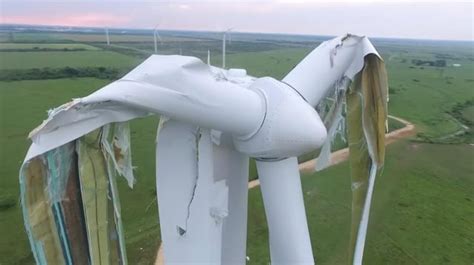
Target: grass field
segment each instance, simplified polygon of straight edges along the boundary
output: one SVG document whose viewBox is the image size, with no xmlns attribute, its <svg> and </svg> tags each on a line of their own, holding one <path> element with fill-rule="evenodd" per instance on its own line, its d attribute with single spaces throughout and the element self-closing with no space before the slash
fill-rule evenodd
<svg viewBox="0 0 474 265">
<path fill-rule="evenodd" d="M 0 53 L 0 70 L 7 69 L 23 69 L 48 67 L 52 68 L 69 66 L 70 67 L 94 66 L 98 67 L 100 66 L 107 67 L 111 66 L 119 68 L 124 67 L 132 68 L 139 64 L 139 60 L 134 58 L 108 51 L 91 51 L 69 52 L 51 51 L 53 52 L 4 52 Z"/>
<path fill-rule="evenodd" d="M 233 67 L 247 69 L 248 73 L 255 76 L 270 76 L 281 80 L 288 72 L 292 68 L 312 50 L 308 48 L 291 48 L 289 49 L 281 49 L 262 52 L 253 52 L 232 54 L 227 57 L 228 64 Z M 217 64 L 221 62 L 220 57 L 216 57 Z"/>
<path fill-rule="evenodd" d="M 54 41 L 50 33 L 42 32 L 29 32 L 27 33 L 23 32 L 19 33 L 9 32 L 1 32 L 0 35 L 0 41 L 3 42 L 43 42 Z"/>
<path fill-rule="evenodd" d="M 20 42 L 45 42 L 49 43 L 60 42 L 86 42 L 106 42 L 105 32 L 101 33 L 56 33 L 58 32 L 50 33 L 17 32 L 10 35 L 4 33 L 0 34 L 0 41 L 7 42 L 11 41 Z M 146 34 L 138 34 L 116 33 L 110 32 L 109 37 L 111 42 L 153 42 L 154 38 L 152 33 Z M 163 42 L 174 41 L 183 41 L 185 42 L 189 41 L 194 42 L 202 40 L 191 37 L 177 36 L 170 36 L 165 33 L 161 33 Z"/>
<path fill-rule="evenodd" d="M 390 94 L 390 110 L 392 114 L 400 116 L 416 123 L 421 131 L 431 136 L 438 137 L 451 133 L 459 129 L 458 123 L 450 116 L 446 112 L 450 110 L 456 104 L 474 98 L 473 84 L 470 80 L 474 71 L 474 63 L 468 58 L 459 56 L 458 60 L 447 60 L 448 66 L 441 69 L 436 67 L 423 66 L 415 67 L 410 63 L 410 60 L 420 56 L 415 54 L 411 55 L 409 54 L 387 61 L 391 89 L 394 93 Z M 459 63 L 462 67 L 451 67 L 452 63 Z M 442 54 L 442 49 L 437 51 Z"/>
<path fill-rule="evenodd" d="M 442 145 L 413 143 L 405 140 L 389 146 L 384 173 L 376 182 L 365 254 L 364 264 L 471 264 L 474 260 L 474 187 L 472 159 L 474 155 L 474 149 L 468 145 Z M 314 253 L 319 264 L 346 264 L 347 254 L 347 238 L 349 238 L 351 194 L 348 162 L 345 162 L 321 172 L 301 177 Z M 250 258 L 249 264 L 268 264 L 269 260 L 267 232 L 262 199 L 259 188 L 254 188 L 249 195 L 249 229 L 247 253 Z"/>
<path fill-rule="evenodd" d="M 470 106 L 470 107 L 464 109 L 463 114 L 463 118 L 470 121 L 472 123 L 474 123 L 474 106 Z"/>
<path fill-rule="evenodd" d="M 389 147 L 384 175 L 377 180 L 373 212 L 370 223 L 365 264 L 470 264 L 474 263 L 473 204 L 474 185 L 473 148 L 470 144 L 428 144 L 405 140 Z M 469 47 L 456 44 L 437 44 L 415 45 L 411 43 L 384 43 L 379 48 L 387 64 L 390 84 L 390 113 L 415 123 L 419 132 L 434 138 L 457 132 L 461 125 L 448 113 L 455 106 L 474 98 L 473 90 L 474 54 Z M 90 78 L 0 82 L 0 222 L 0 264 L 31 264 L 32 258 L 24 231 L 19 205 L 18 171 L 29 144 L 26 138 L 28 132 L 46 118 L 46 110 L 78 97 L 84 96 L 101 87 L 110 81 Z M 155 158 L 154 142 L 158 120 L 156 116 L 132 121 L 132 146 L 137 184 L 133 190 L 128 189 L 124 180 L 120 180 L 119 185 L 129 264 L 153 264 L 160 238 L 155 193 Z M 311 176 L 303 176 L 303 185 L 314 251 L 319 264 L 341 264 L 346 258 L 346 243 L 349 231 L 350 206 L 349 168 L 347 162 Z M 130 69 L 142 60 L 128 55 L 126 47 L 149 52 L 152 46 L 129 34 L 124 41 L 125 50 L 121 52 L 94 50 L 71 52 L 0 52 L 0 70 L 16 69 L 100 66 Z M 255 76 L 282 77 L 311 50 L 308 43 L 298 48 L 293 44 L 283 49 L 281 43 L 269 44 L 266 51 L 261 44 L 231 45 L 227 59 L 228 67 L 242 67 Z M 268 264 L 267 228 L 259 188 L 250 191 L 248 247 L 249 264 Z M 14 40 L 27 42 L 24 47 L 43 45 L 84 45 L 90 47 L 87 42 L 99 41 L 100 35 L 92 34 L 95 39 L 84 34 L 23 33 L 14 35 Z M 205 59 L 206 45 L 194 40 L 195 45 L 181 45 L 184 55 L 196 54 Z M 413 59 L 434 60 L 445 57 L 447 67 L 417 66 L 412 63 Z M 213 41 L 212 64 L 221 65 L 218 43 Z M 466 106 L 462 111 L 463 119 L 474 120 L 474 106 Z M 163 45 L 161 53 L 176 53 L 176 47 Z M 9 41 L 10 35 L 0 34 L 0 40 Z M 461 67 L 452 67 L 457 62 Z"/>
<path fill-rule="evenodd" d="M 52 38 L 68 40 L 82 42 L 105 42 L 106 38 L 105 39 L 105 34 L 69 34 L 65 33 L 63 34 L 54 34 L 51 36 Z M 155 41 L 151 32 L 147 35 L 120 34 L 110 34 L 109 37 L 111 43 L 118 42 L 122 42 L 120 43 L 127 42 L 151 42 Z M 186 42 L 188 41 L 195 42 L 200 40 L 192 38 L 180 37 L 162 36 L 162 42 L 175 41 L 182 41 Z"/>
</svg>

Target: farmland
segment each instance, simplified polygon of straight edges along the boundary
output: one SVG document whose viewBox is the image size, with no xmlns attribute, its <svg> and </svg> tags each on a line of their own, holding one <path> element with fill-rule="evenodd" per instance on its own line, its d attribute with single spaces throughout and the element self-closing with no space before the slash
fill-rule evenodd
<svg viewBox="0 0 474 265">
<path fill-rule="evenodd" d="M 45 52 L 0 52 L 0 70 L 11 69 L 20 69 L 39 68 L 50 67 L 50 68 L 66 66 L 73 67 L 89 66 L 118 67 L 126 67 L 131 68 L 139 63 L 139 60 L 108 51 L 90 51 L 72 52 L 50 51 Z M 28 64 L 23 63 L 28 61 Z"/>
<path fill-rule="evenodd" d="M 390 92 L 389 113 L 413 122 L 417 126 L 418 135 L 412 139 L 402 140 L 389 147 L 383 175 L 377 180 L 372 214 L 369 227 L 365 264 L 470 264 L 474 262 L 474 178 L 472 128 L 474 106 L 468 101 L 474 99 L 474 55 L 471 43 L 428 42 L 376 40 L 375 44 L 385 60 L 389 74 Z M 107 84 L 110 80 L 87 77 L 0 82 L 0 235 L 0 264 L 31 264 L 33 260 L 24 231 L 19 205 L 18 170 L 29 144 L 26 138 L 29 131 L 46 118 L 46 111 L 73 98 L 84 96 Z M 37 33 L 1 34 L 0 50 L 9 49 L 16 51 L 0 51 L 0 70 L 26 71 L 33 68 L 94 67 L 132 69 L 154 50 L 151 36 L 111 34 L 112 47 L 104 45 L 103 34 Z M 155 189 L 154 146 L 158 117 L 149 117 L 131 122 L 133 158 L 137 183 L 133 190 L 129 189 L 124 180 L 120 179 L 119 185 L 129 264 L 153 264 L 160 238 Z M 351 195 L 348 163 L 343 163 L 323 171 L 302 177 L 308 219 L 313 242 L 313 249 L 319 264 L 342 264 L 346 259 L 349 228 Z M 246 68 L 251 75 L 281 78 L 319 42 L 301 38 L 275 37 L 260 41 L 265 35 L 236 35 L 228 47 L 227 66 Z M 250 258 L 249 264 L 265 264 L 269 262 L 267 231 L 260 190 L 256 188 L 249 192 L 249 224 L 247 253 Z M 220 65 L 220 43 L 213 35 L 187 36 L 176 34 L 162 34 L 163 42 L 159 47 L 159 53 L 166 54 L 179 53 L 197 56 L 204 60 L 210 49 L 212 65 Z M 415 60 L 429 61 L 444 60 L 446 66 L 417 65 Z M 31 51 L 34 47 L 58 49 L 81 49 L 74 51 Z"/>
<path fill-rule="evenodd" d="M 472 158 L 474 154 L 473 147 L 466 145 L 447 145 L 415 143 L 404 140 L 389 146 L 384 174 L 377 180 L 365 254 L 364 264 L 469 264 L 472 260 L 474 231 L 469 228 L 474 226 L 473 192 L 474 180 L 472 176 Z M 302 183 L 313 248 L 319 264 L 346 264 L 347 245 L 350 229 L 351 190 L 348 163 L 345 162 L 321 172 L 302 176 Z M 267 232 L 260 189 L 250 190 L 249 227 L 249 238 L 247 252 L 252 264 L 267 264 L 269 260 Z"/>
</svg>

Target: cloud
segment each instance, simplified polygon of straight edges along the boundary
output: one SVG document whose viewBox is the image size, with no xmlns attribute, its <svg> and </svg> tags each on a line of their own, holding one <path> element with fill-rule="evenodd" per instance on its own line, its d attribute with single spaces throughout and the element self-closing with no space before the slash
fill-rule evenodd
<svg viewBox="0 0 474 265">
<path fill-rule="evenodd" d="M 472 3 L 464 1 L 430 0 L 407 1 L 403 0 L 289 0 L 175 0 L 171 1 L 127 0 L 48 0 L 0 0 L 2 7 L 2 23 L 35 24 L 110 27 L 141 28 L 153 28 L 158 24 L 161 29 L 206 30 L 218 31 L 232 27 L 236 31 L 289 33 L 323 35 L 337 35 L 349 32 L 379 37 L 394 37 L 452 39 L 473 39 Z"/>
<path fill-rule="evenodd" d="M 2 23 L 21 24 L 30 24 L 53 25 L 76 26 L 111 26 L 109 27 L 117 26 L 121 26 L 129 22 L 129 19 L 125 17 L 118 17 L 113 15 L 100 13 L 88 13 L 86 14 L 74 14 L 70 15 L 66 14 L 62 15 L 52 14 L 47 15 L 45 14 L 39 14 L 35 16 L 10 15 L 2 16 Z"/>
<path fill-rule="evenodd" d="M 177 6 L 181 9 L 188 9 L 191 7 L 187 4 L 180 4 Z"/>
</svg>

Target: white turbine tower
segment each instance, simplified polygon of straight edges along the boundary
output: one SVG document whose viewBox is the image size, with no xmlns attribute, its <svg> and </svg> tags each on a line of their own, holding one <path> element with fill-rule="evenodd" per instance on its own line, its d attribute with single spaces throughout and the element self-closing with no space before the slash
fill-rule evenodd
<svg viewBox="0 0 474 265">
<path fill-rule="evenodd" d="M 103 188 L 91 189 L 101 183 L 96 180 L 89 186 L 78 188 L 87 198 L 84 213 L 93 217 L 75 221 L 91 228 L 86 235 L 89 250 L 67 249 L 78 241 L 68 241 L 67 230 L 84 226 L 68 226 L 67 211 L 53 211 L 61 202 L 68 176 L 78 174 L 81 180 L 98 172 L 109 176 L 108 187 L 113 190 L 114 170 L 125 177 L 133 185 L 129 133 L 123 122 L 152 114 L 161 115 L 156 147 L 156 180 L 161 232 L 166 262 L 170 264 L 246 264 L 247 196 L 248 168 L 250 156 L 256 160 L 268 225 L 271 260 L 271 264 L 315 264 L 304 206 L 297 157 L 330 143 L 341 120 L 342 104 L 346 100 L 350 153 L 356 156 L 351 161 L 354 199 L 351 260 L 353 264 L 361 265 L 374 180 L 383 164 L 387 85 L 383 62 L 373 46 L 366 37 L 347 35 L 325 42 L 310 53 L 280 81 L 269 77 L 255 78 L 247 75 L 244 70 L 211 67 L 195 57 L 153 55 L 122 78 L 83 98 L 76 99 L 50 112 L 48 119 L 30 134 L 32 143 L 20 172 L 24 218 L 35 258 L 43 264 L 56 264 L 64 257 L 74 260 L 75 255 L 97 260 L 108 259 L 112 252 L 106 251 L 110 238 L 124 238 L 120 227 L 120 207 L 113 201 L 115 220 L 98 222 L 107 203 L 89 203 L 100 197 L 107 201 Z M 315 107 L 325 103 L 326 95 L 336 95 L 331 112 L 323 118 L 328 122 L 327 129 Z M 49 183 L 46 187 L 36 187 L 30 192 L 27 183 Z M 63 167 L 65 156 L 75 167 Z M 117 231 L 110 235 L 111 224 L 117 224 Z M 41 237 L 43 231 L 53 231 L 50 237 Z M 119 241 L 120 250 L 124 251 L 124 241 Z M 45 211 L 32 211 L 36 207 L 44 207 Z M 36 220 L 54 220 L 36 224 Z M 48 181 L 38 181 L 39 175 Z M 70 152 L 63 151 L 68 145 Z M 91 159 L 94 154 L 101 158 Z M 45 169 L 40 166 L 49 163 Z M 111 198 L 117 198 L 112 191 Z"/>
<path fill-rule="evenodd" d="M 222 32 L 222 68 L 224 68 L 225 70 L 226 64 L 226 38 L 228 34 L 230 38 L 230 33 L 232 30 L 232 28 L 228 28 L 228 29 Z"/>
<path fill-rule="evenodd" d="M 210 60 L 211 60 L 210 55 L 211 57 L 210 52 L 210 51 L 208 48 L 207 55 L 207 64 L 210 66 L 211 65 Z"/>
<path fill-rule="evenodd" d="M 156 54 L 158 53 L 157 42 L 159 39 L 161 45 L 162 43 L 162 39 L 158 31 L 158 23 L 153 30 L 154 44 L 154 53 Z"/>
<path fill-rule="evenodd" d="M 108 28 L 105 28 L 106 42 L 107 45 L 110 45 L 109 30 Z"/>
</svg>

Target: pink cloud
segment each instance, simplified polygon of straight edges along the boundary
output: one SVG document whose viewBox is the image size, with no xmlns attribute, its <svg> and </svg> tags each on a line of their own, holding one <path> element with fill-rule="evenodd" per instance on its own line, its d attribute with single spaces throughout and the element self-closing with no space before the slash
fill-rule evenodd
<svg viewBox="0 0 474 265">
<path fill-rule="evenodd" d="M 107 14 L 95 13 L 85 13 L 87 14 L 59 15 L 49 15 L 45 14 L 30 16 L 32 15 L 4 16 L 1 17 L 1 23 L 20 24 L 30 24 L 53 25 L 76 26 L 110 26 L 110 27 L 123 25 L 130 21 L 128 17 L 122 16 L 111 15 Z"/>
</svg>

